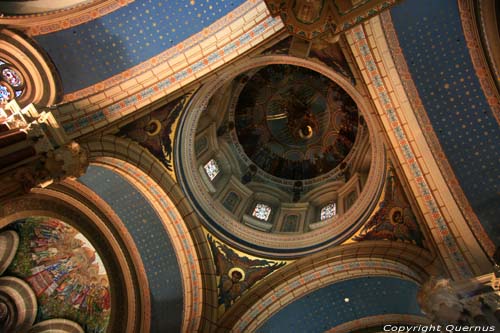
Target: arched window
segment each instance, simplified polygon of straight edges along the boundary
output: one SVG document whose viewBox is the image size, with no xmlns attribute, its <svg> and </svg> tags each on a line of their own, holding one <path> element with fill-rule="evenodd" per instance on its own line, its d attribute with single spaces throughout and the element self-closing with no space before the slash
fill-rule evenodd
<svg viewBox="0 0 500 333">
<path fill-rule="evenodd" d="M 18 70 L 8 63 L 1 59 L 0 60 L 0 104 L 5 103 L 22 95 L 24 88 L 24 80 L 21 74 Z"/>
<path fill-rule="evenodd" d="M 329 203 L 321 209 L 320 218 L 322 220 L 328 219 L 331 218 L 336 215 L 337 211 L 336 210 L 336 203 Z"/>
<path fill-rule="evenodd" d="M 215 159 L 212 159 L 206 163 L 204 167 L 206 173 L 211 181 L 219 174 L 220 170 L 218 165 Z"/>
<path fill-rule="evenodd" d="M 271 207 L 267 205 L 262 203 L 257 203 L 253 211 L 252 216 L 255 217 L 260 220 L 264 221 L 268 221 L 269 218 L 271 213 Z"/>
</svg>

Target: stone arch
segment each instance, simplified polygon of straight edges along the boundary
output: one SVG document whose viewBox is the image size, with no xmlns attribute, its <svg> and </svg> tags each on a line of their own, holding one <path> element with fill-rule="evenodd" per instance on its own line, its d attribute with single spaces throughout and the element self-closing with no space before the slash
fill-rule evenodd
<svg viewBox="0 0 500 333">
<path fill-rule="evenodd" d="M 243 311 L 241 306 L 236 310 L 231 308 L 218 322 L 222 324 L 218 332 L 239 332 L 256 331 L 263 323 L 284 306 L 309 293 L 337 282 L 359 277 L 378 276 L 394 277 L 411 281 L 420 285 L 431 275 L 439 271 L 438 259 L 428 251 L 411 244 L 405 243 L 381 241 L 367 241 L 362 243 L 344 245 L 326 250 L 295 262 L 280 270 L 279 274 L 273 274 L 240 299 L 240 304 L 245 304 Z"/>
<path fill-rule="evenodd" d="M 147 150 L 131 140 L 112 136 L 104 136 L 81 143 L 88 150 L 91 163 L 113 170 L 131 182 L 146 197 L 153 208 L 161 218 L 164 227 L 175 249 L 183 282 L 184 307 L 182 331 L 190 331 L 203 330 L 206 325 L 210 326 L 216 317 L 216 297 L 212 296 L 216 293 L 216 284 L 213 277 L 214 269 L 210 263 L 211 257 L 210 249 L 200 224 L 185 196 L 162 164 Z"/>
</svg>

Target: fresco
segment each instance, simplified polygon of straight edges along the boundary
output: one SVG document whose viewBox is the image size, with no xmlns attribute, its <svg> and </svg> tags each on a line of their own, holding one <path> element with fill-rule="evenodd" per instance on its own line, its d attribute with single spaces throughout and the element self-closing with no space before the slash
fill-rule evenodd
<svg viewBox="0 0 500 333">
<path fill-rule="evenodd" d="M 424 238 L 404 191 L 401 183 L 397 177 L 393 168 L 391 166 L 388 172 L 385 189 L 384 198 L 379 204 L 379 208 L 363 227 L 360 233 L 352 239 L 356 241 L 369 240 L 386 240 L 410 242 L 424 248 Z"/>
<path fill-rule="evenodd" d="M 280 178 L 296 180 L 310 179 L 325 174 L 339 165 L 350 151 L 354 144 L 358 128 L 358 108 L 350 96 L 338 85 L 319 73 L 300 67 L 288 65 L 271 65 L 261 69 L 245 82 L 245 86 L 239 96 L 235 112 L 235 123 L 238 140 L 247 156 L 265 172 Z"/>
<path fill-rule="evenodd" d="M 218 282 L 218 293 L 219 315 L 229 308 L 241 295 L 258 281 L 279 268 L 284 266 L 287 262 L 276 262 L 260 259 L 253 259 L 239 254 L 224 244 L 214 239 L 211 235 L 207 235 L 216 267 L 216 271 Z"/>
<path fill-rule="evenodd" d="M 26 281 L 34 291 L 38 301 L 38 307 L 37 322 L 54 318 L 67 318 L 80 324 L 87 333 L 98 333 L 105 332 L 109 321 L 111 301 L 108 278 L 102 262 L 95 249 L 85 237 L 75 229 L 67 224 L 56 219 L 44 217 L 33 217 L 17 221 L 7 227 L 7 229 L 15 230 L 20 236 L 19 248 L 13 261 L 5 274 L 19 277 Z"/>
</svg>

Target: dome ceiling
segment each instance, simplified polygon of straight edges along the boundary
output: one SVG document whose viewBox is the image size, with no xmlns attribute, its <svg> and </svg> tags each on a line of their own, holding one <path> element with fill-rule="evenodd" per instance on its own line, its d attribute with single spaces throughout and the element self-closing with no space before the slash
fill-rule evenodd
<svg viewBox="0 0 500 333">
<path fill-rule="evenodd" d="M 321 74 L 305 68 L 288 65 L 270 65 L 259 70 L 249 78 L 245 76 L 241 81 L 244 86 L 239 96 L 234 115 L 234 120 L 239 143 L 250 160 L 267 173 L 280 178 L 299 180 L 315 178 L 328 172 L 338 166 L 345 158 L 354 144 L 358 126 L 358 110 L 352 98 L 336 84 Z"/>
<path fill-rule="evenodd" d="M 180 157 L 176 175 L 197 211 L 203 218 L 206 226 L 220 238 L 249 253 L 279 258 L 297 257 L 343 241 L 353 233 L 365 219 L 380 192 L 385 161 L 383 147 L 373 133 L 373 122 L 364 104 L 358 104 L 359 95 L 349 82 L 339 74 L 312 67 L 301 66 L 297 63 L 266 62 L 265 56 L 251 66 L 243 66 L 241 72 L 208 85 L 197 91 L 183 114 L 178 131 L 185 131 L 183 136 L 176 141 L 175 156 Z"/>
</svg>

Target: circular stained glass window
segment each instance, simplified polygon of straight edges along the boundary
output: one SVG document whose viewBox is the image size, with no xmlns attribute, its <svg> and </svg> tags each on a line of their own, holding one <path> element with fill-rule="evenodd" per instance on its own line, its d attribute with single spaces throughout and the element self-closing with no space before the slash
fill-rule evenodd
<svg viewBox="0 0 500 333">
<path fill-rule="evenodd" d="M 25 87 L 24 84 L 24 79 L 21 73 L 13 66 L 2 59 L 0 59 L 0 104 L 6 103 L 11 100 L 21 96 L 24 92 Z"/>
<path fill-rule="evenodd" d="M 7 67 L 2 70 L 2 78 L 12 86 L 15 87 L 20 87 L 23 83 L 22 76 L 14 69 Z"/>
</svg>

